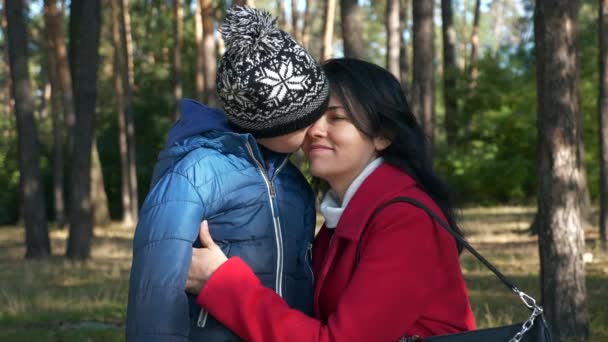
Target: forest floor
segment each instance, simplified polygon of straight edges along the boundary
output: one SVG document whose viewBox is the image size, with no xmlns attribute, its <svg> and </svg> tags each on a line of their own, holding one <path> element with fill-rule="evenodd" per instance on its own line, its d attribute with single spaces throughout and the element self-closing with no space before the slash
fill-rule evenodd
<svg viewBox="0 0 608 342">
<path fill-rule="evenodd" d="M 84 262 L 67 262 L 61 255 L 65 250 L 67 230 L 51 229 L 53 257 L 46 261 L 24 260 L 24 232 L 21 226 L 0 226 L 0 341 L 124 341 L 124 325 L 131 254 L 132 229 L 113 224 L 96 228 L 91 260 Z M 463 210 L 461 225 L 470 243 L 529 294 L 539 300 L 539 264 L 536 238 L 525 233 L 534 214 L 534 207 L 496 207 L 472 208 Z M 479 327 L 488 327 L 526 320 L 529 312 L 515 295 L 507 289 L 484 267 L 465 251 L 461 259 L 474 312 Z M 586 262 L 588 301 L 591 320 L 591 341 L 608 341 L 608 255 L 600 253 L 597 229 L 590 227 L 586 230 L 587 251 Z"/>
</svg>

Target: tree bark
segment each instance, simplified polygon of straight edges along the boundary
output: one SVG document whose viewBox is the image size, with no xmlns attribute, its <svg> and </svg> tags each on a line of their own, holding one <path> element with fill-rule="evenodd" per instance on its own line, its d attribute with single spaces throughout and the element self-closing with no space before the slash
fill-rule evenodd
<svg viewBox="0 0 608 342">
<path fill-rule="evenodd" d="M 234 5 L 237 6 L 242 6 L 255 7 L 255 1 L 253 0 L 234 0 Z"/>
<path fill-rule="evenodd" d="M 325 15 L 323 29 L 323 42 L 321 52 L 321 61 L 326 60 L 331 58 L 333 54 L 333 34 L 334 24 L 335 10 L 336 0 L 326 0 L 325 7 Z"/>
<path fill-rule="evenodd" d="M 111 222 L 108 206 L 108 202 L 105 187 L 105 183 L 103 178 L 102 167 L 96 142 L 95 133 L 93 137 L 91 153 L 91 166 L 90 170 L 91 176 L 91 201 L 93 212 L 93 225 L 105 225 Z"/>
<path fill-rule="evenodd" d="M 538 207 L 539 247 L 541 263 L 541 286 L 543 302 L 552 333 L 557 341 L 586 341 L 589 335 L 589 321 L 585 280 L 585 271 L 582 255 L 584 251 L 584 235 L 581 215 L 580 192 L 583 157 L 580 153 L 581 132 L 578 122 L 580 113 L 578 94 L 578 68 L 576 42 L 577 13 L 581 4 L 578 0 L 536 1 L 535 16 L 535 34 L 537 58 L 537 80 L 539 117 L 537 121 L 538 125 L 539 190 Z"/>
<path fill-rule="evenodd" d="M 292 34 L 296 41 L 301 42 L 300 31 L 298 27 L 299 17 L 299 12 L 297 7 L 298 1 L 299 0 L 291 0 L 291 19 L 292 17 L 291 30 Z"/>
<path fill-rule="evenodd" d="M 203 44 L 203 0 L 197 0 L 196 6 L 195 17 L 195 35 L 196 51 L 197 51 L 195 59 L 195 86 L 196 98 L 198 101 L 205 102 L 205 90 L 204 67 L 204 54 L 205 50 Z"/>
<path fill-rule="evenodd" d="M 24 216 L 26 248 L 25 258 L 36 258 L 47 257 L 51 254 L 46 209 L 39 162 L 39 154 L 38 139 L 33 112 L 33 101 L 30 88 L 28 67 L 27 34 L 24 20 L 23 1 L 6 1 L 5 13 L 7 20 L 7 31 L 9 58 L 9 65 L 12 82 L 18 137 L 20 182 L 20 190 L 22 195 Z"/>
<path fill-rule="evenodd" d="M 387 0 L 386 9 L 386 33 L 387 31 L 386 62 L 387 68 L 398 80 L 400 76 L 400 62 L 399 58 L 400 50 L 400 27 L 399 23 L 400 15 L 400 0 Z"/>
<path fill-rule="evenodd" d="M 479 40 L 479 34 L 480 12 L 481 0 L 476 0 L 474 14 L 474 18 L 471 37 L 471 46 L 469 62 L 469 90 L 475 89 L 478 75 L 478 68 L 477 64 L 478 62 Z"/>
<path fill-rule="evenodd" d="M 129 189 L 129 193 L 131 198 L 130 215 L 135 223 L 138 221 L 138 216 L 139 202 L 136 160 L 135 125 L 134 100 L 134 93 L 136 90 L 134 75 L 133 47 L 129 6 L 129 0 L 121 0 L 122 9 L 121 13 L 122 23 L 122 37 L 123 51 L 125 54 L 127 81 L 125 85 L 126 103 L 126 120 L 127 138 Z"/>
<path fill-rule="evenodd" d="M 601 246 L 604 252 L 608 251 L 608 0 L 599 0 L 599 31 L 598 35 L 600 48 L 599 65 L 600 72 L 599 77 L 599 85 L 598 108 L 600 143 L 600 210 L 599 221 Z"/>
<path fill-rule="evenodd" d="M 285 0 L 277 0 L 277 6 L 278 16 L 277 14 L 278 23 L 279 27 L 283 29 L 283 30 L 287 30 L 286 16 L 285 9 L 285 3 L 284 5 Z"/>
<path fill-rule="evenodd" d="M 7 121 L 13 119 L 13 100 L 11 92 L 12 85 L 12 81 L 10 77 L 8 77 L 4 85 L 3 94 L 3 98 L 4 112 L 6 116 Z M 5 53 L 3 57 L 3 71 L 5 75 L 10 74 L 9 66 L 8 51 L 8 45 L 5 38 L 5 43 L 4 47 Z M 7 28 L 6 30 L 7 22 L 5 13 L 6 11 L 4 7 L 0 13 L 0 21 L 2 33 L 3 37 L 7 37 Z M 9 136 L 14 136 L 10 133 L 9 131 Z"/>
<path fill-rule="evenodd" d="M 114 57 L 113 63 L 114 69 L 114 75 L 118 126 L 119 148 L 121 171 L 121 200 L 123 212 L 122 215 L 122 223 L 127 226 L 131 226 L 136 222 L 132 216 L 131 203 L 131 197 L 129 185 L 130 180 L 129 175 L 129 166 L 127 140 L 127 135 L 125 107 L 125 95 L 124 91 L 125 85 L 124 78 L 126 66 L 123 58 L 124 54 L 121 42 L 118 1 L 119 0 L 111 0 L 112 38 Z"/>
<path fill-rule="evenodd" d="M 451 146 L 456 142 L 457 132 L 457 122 L 458 124 L 457 111 L 456 84 L 457 70 L 455 49 L 456 39 L 456 35 L 453 22 L 453 9 L 451 0 L 441 0 L 442 12 L 442 25 L 443 47 L 443 58 L 444 66 L 443 70 L 444 86 L 444 105 L 445 109 L 444 120 L 444 128 L 446 132 L 447 145 Z"/>
<path fill-rule="evenodd" d="M 183 5 L 182 0 L 173 0 L 173 9 L 174 16 L 173 20 L 174 28 L 173 63 L 172 73 L 173 79 L 173 88 L 175 105 L 174 106 L 174 113 L 173 117 L 175 121 L 179 118 L 180 112 L 180 100 L 182 99 L 183 95 L 181 76 L 182 70 L 182 57 L 181 57 L 183 33 Z"/>
<path fill-rule="evenodd" d="M 64 175 L 64 159 L 63 152 L 64 148 L 63 139 L 63 121 L 61 118 L 61 89 L 57 61 L 53 52 L 55 48 L 53 45 L 54 39 L 49 28 L 48 19 L 49 21 L 49 11 L 45 2 L 45 17 L 46 27 L 45 31 L 48 51 L 47 55 L 48 61 L 48 75 L 51 85 L 52 90 L 51 99 L 51 108 L 53 139 L 53 193 L 54 215 L 56 225 L 61 228 L 65 225 L 66 221 L 65 214 Z M 55 8 L 54 1 L 50 1 L 52 6 Z"/>
<path fill-rule="evenodd" d="M 435 124 L 434 101 L 434 46 L 433 9 L 434 5 L 433 1 L 413 1 L 413 49 L 414 57 L 413 70 L 412 105 L 414 112 L 422 126 L 429 143 L 429 149 L 428 153 L 432 156 L 432 152 L 434 147 L 434 130 Z"/>
<path fill-rule="evenodd" d="M 342 34 L 344 49 L 344 56 L 353 58 L 364 59 L 365 57 L 362 33 L 362 20 L 359 6 L 357 0 L 340 0 Z"/>
<path fill-rule="evenodd" d="M 202 0 L 203 6 L 203 38 L 204 54 L 203 58 L 204 68 L 205 90 L 207 103 L 211 106 L 218 106 L 218 100 L 216 94 L 216 82 L 217 58 L 215 41 L 214 36 L 214 18 L 213 14 L 214 12 L 212 0 Z"/>
<path fill-rule="evenodd" d="M 57 8 L 56 0 L 45 0 L 44 6 L 45 12 L 45 22 L 49 47 L 49 54 L 53 54 L 56 65 L 58 81 L 58 91 L 61 95 L 62 102 L 67 135 L 68 154 L 68 158 L 72 151 L 73 139 L 73 132 L 75 121 L 75 117 L 73 87 L 73 83 L 64 36 L 62 15 Z M 78 7 L 78 3 L 75 2 L 71 4 L 73 10 Z M 77 44 L 71 42 L 70 45 Z"/>
<path fill-rule="evenodd" d="M 304 14 L 304 20 L 302 30 L 302 44 L 305 49 L 310 50 L 310 39 L 311 33 L 312 19 L 311 14 L 313 6 L 317 3 L 313 0 L 306 0 L 306 8 Z"/>
<path fill-rule="evenodd" d="M 408 101 L 410 101 L 410 79 L 409 72 L 408 49 L 408 43 L 405 37 L 404 33 L 408 26 L 408 20 L 409 0 L 401 0 L 400 13 L 400 50 L 399 54 L 400 66 L 400 77 L 401 87 Z"/>
<path fill-rule="evenodd" d="M 68 62 L 72 87 L 71 88 L 74 94 L 77 87 L 76 72 L 78 68 L 78 56 L 80 44 L 80 35 L 81 37 L 80 27 L 81 19 L 79 14 L 82 13 L 83 1 L 70 1 L 69 31 Z M 70 130 L 68 141 L 72 141 L 73 132 Z M 74 111 L 73 125 L 75 124 L 76 118 L 76 114 Z M 75 102 L 73 106 L 75 112 Z"/>
<path fill-rule="evenodd" d="M 101 9 L 100 0 L 72 0 L 72 6 L 76 3 L 80 6 L 81 12 L 71 12 L 71 17 L 78 16 L 78 34 L 88 38 L 80 40 L 75 56 L 75 61 L 78 66 L 74 77 L 76 86 L 76 120 L 74 134 L 74 148 L 70 187 L 71 192 L 70 201 L 70 229 L 66 253 L 67 257 L 73 259 L 85 259 L 90 256 L 91 242 L 93 231 L 93 223 L 91 193 L 91 161 L 94 126 L 95 106 L 97 91 L 96 85 L 99 56 L 99 44 L 101 21 Z"/>
<path fill-rule="evenodd" d="M 48 118 L 49 108 L 52 104 L 51 103 L 52 89 L 48 73 L 49 73 L 48 69 L 48 65 L 44 66 L 44 64 L 41 68 L 41 76 L 46 75 L 48 79 L 44 82 L 41 81 L 39 91 L 42 95 L 38 110 L 34 112 L 36 120 L 43 120 Z"/>
<path fill-rule="evenodd" d="M 127 96 L 129 92 L 135 91 L 134 68 L 133 54 L 134 49 L 132 37 L 129 4 L 129 0 L 121 0 L 121 9 L 122 33 L 124 48 L 126 67 L 128 84 L 130 91 L 127 91 Z"/>
</svg>

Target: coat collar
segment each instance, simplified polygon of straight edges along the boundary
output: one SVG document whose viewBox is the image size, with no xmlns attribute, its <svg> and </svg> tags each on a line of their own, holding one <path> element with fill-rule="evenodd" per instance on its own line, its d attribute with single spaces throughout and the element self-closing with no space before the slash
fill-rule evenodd
<svg viewBox="0 0 608 342">
<path fill-rule="evenodd" d="M 400 169 L 386 163 L 384 163 L 374 171 L 361 185 L 346 208 L 336 228 L 335 235 L 344 238 L 356 241 L 360 239 L 361 232 L 372 214 L 377 207 L 394 197 L 404 189 L 416 185 L 414 179 Z"/>
</svg>

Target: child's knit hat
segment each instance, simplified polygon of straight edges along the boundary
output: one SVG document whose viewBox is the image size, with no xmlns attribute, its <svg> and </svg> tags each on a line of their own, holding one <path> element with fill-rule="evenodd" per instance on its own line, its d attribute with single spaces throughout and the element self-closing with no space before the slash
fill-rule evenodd
<svg viewBox="0 0 608 342">
<path fill-rule="evenodd" d="M 293 38 L 276 26 L 276 20 L 266 11 L 253 8 L 237 6 L 229 9 L 220 30 L 225 43 L 226 50 L 219 64 L 217 76 L 217 90 L 228 120 L 237 131 L 251 133 L 257 138 L 272 137 L 294 132 L 315 122 L 325 111 L 329 98 L 329 82 L 321 68 L 303 47 L 298 44 Z"/>
</svg>

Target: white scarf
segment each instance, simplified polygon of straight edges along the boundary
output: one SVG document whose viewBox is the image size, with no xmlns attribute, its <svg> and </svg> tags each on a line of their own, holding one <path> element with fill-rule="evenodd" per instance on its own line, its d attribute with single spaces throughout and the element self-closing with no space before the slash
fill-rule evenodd
<svg viewBox="0 0 608 342">
<path fill-rule="evenodd" d="M 337 225 L 345 209 L 353 196 L 361 185 L 369 175 L 383 163 L 383 158 L 379 157 L 368 164 L 354 180 L 349 186 L 344 195 L 344 198 L 340 204 L 338 197 L 332 189 L 328 191 L 321 202 L 320 206 L 320 210 L 325 219 L 325 224 L 327 228 L 335 228 Z"/>
</svg>

